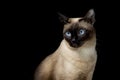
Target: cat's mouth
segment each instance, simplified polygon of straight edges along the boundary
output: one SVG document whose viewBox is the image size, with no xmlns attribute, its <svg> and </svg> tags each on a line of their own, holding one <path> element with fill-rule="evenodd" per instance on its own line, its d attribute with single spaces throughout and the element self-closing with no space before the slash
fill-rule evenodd
<svg viewBox="0 0 120 80">
<path fill-rule="evenodd" d="M 76 48 L 80 47 L 79 43 L 72 43 L 71 41 L 70 46 Z"/>
<path fill-rule="evenodd" d="M 70 45 L 72 47 L 76 48 L 80 47 L 83 43 L 84 42 L 73 42 L 75 43 L 71 42 Z"/>
<path fill-rule="evenodd" d="M 81 47 L 83 45 L 84 41 L 78 40 L 74 40 L 74 41 L 66 39 L 66 40 L 68 43 L 70 47 L 77 48 Z"/>
</svg>

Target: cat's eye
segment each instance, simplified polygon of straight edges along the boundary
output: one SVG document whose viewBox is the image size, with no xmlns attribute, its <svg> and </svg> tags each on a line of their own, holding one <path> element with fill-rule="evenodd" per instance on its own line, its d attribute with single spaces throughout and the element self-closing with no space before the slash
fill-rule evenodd
<svg viewBox="0 0 120 80">
<path fill-rule="evenodd" d="M 84 35 L 85 33 L 85 29 L 80 29 L 79 34 L 80 35 Z"/>
<path fill-rule="evenodd" d="M 66 36 L 71 37 L 71 33 L 69 31 L 65 33 Z"/>
</svg>

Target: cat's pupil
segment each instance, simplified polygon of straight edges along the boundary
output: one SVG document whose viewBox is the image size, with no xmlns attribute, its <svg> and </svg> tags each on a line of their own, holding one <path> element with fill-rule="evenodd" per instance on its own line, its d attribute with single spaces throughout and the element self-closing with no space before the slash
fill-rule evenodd
<svg viewBox="0 0 120 80">
<path fill-rule="evenodd" d="M 85 34 L 85 30 L 83 29 L 82 28 L 79 32 L 80 36 L 81 35 Z"/>
<path fill-rule="evenodd" d="M 65 33 L 67 35 L 65 36 L 71 37 L 71 33 L 69 31 Z"/>
</svg>

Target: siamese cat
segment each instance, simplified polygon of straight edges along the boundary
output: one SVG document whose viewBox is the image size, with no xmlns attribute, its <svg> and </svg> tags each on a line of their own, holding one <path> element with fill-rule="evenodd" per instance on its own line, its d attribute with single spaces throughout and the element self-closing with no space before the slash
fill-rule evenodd
<svg viewBox="0 0 120 80">
<path fill-rule="evenodd" d="M 42 62 L 38 67 L 36 70 L 35 75 L 35 79 L 33 80 L 92 80 L 93 74 L 94 72 L 97 59 L 97 52 L 95 48 L 96 46 L 96 33 L 94 28 L 95 18 L 95 13 L 93 9 L 90 9 L 84 17 L 74 18 L 69 18 L 61 14 L 59 14 L 60 16 L 60 20 L 64 23 L 63 34 L 63 40 L 62 40 L 60 45 L 56 51 L 52 54 L 50 55 L 46 58 Z"/>
</svg>

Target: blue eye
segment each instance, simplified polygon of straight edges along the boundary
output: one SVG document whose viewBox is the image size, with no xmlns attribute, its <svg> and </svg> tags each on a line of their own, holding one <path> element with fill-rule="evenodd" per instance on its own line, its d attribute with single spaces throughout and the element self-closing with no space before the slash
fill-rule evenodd
<svg viewBox="0 0 120 80">
<path fill-rule="evenodd" d="M 85 30 L 84 29 L 80 29 L 79 34 L 81 35 L 85 34 Z"/>
<path fill-rule="evenodd" d="M 66 36 L 71 37 L 71 33 L 70 32 L 66 32 L 65 34 Z"/>
</svg>

